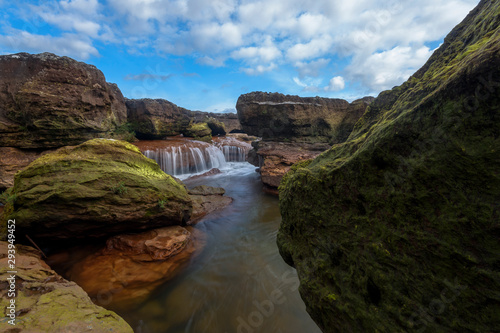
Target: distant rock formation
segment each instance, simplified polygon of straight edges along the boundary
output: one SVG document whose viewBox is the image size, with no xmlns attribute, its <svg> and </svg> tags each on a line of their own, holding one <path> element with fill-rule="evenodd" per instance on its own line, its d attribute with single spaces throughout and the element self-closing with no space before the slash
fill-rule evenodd
<svg viewBox="0 0 500 333">
<path fill-rule="evenodd" d="M 129 99 L 126 102 L 128 120 L 136 134 L 137 138 L 149 140 L 166 138 L 166 136 L 173 136 L 181 134 L 183 130 L 189 126 L 191 118 L 191 111 L 178 106 L 164 99 L 141 99 L 137 100 Z"/>
<path fill-rule="evenodd" d="M 299 290 L 311 316 L 324 332 L 489 332 L 498 330 L 500 322 L 500 284 L 499 275 L 500 249 L 500 27 L 500 1 L 483 0 L 448 36 L 423 67 L 400 86 L 381 93 L 364 114 L 345 143 L 335 146 L 315 159 L 295 164 L 280 184 L 280 207 L 282 219 L 277 241 L 282 257 L 297 269 L 301 285 Z"/>
<path fill-rule="evenodd" d="M 189 221 L 192 210 L 192 201 L 184 187 L 168 175 L 164 173 L 154 161 L 145 157 L 136 146 L 120 141 L 105 139 L 94 139 L 74 147 L 65 147 L 40 157 L 15 176 L 14 186 L 8 190 L 9 199 L 1 217 L 1 234 L 5 234 L 6 219 L 17 219 L 16 230 L 19 241 L 24 240 L 24 233 L 32 237 L 37 243 L 55 245 L 59 243 L 85 241 L 89 239 L 104 238 L 121 233 L 138 231 L 171 225 L 183 225 Z"/>
<path fill-rule="evenodd" d="M 98 137 L 109 137 L 118 127 L 126 122 L 127 115 L 124 98 L 116 85 L 107 83 L 102 72 L 95 67 L 66 57 L 60 57 L 50 53 L 35 54 L 19 53 L 12 55 L 0 56 L 0 146 L 36 149 L 46 149 L 79 144 L 87 140 Z"/>
<path fill-rule="evenodd" d="M 356 122 L 363 114 L 367 106 L 374 98 L 369 97 L 350 103 L 344 100 L 316 97 L 304 97 L 286 95 L 275 93 L 254 92 L 239 96 L 236 107 L 241 125 L 244 132 L 250 135 L 254 135 L 270 141 L 289 141 L 307 143 L 315 143 L 319 142 L 332 144 L 345 141 L 349 135 Z"/>
<path fill-rule="evenodd" d="M 121 318 L 115 313 L 94 304 L 84 290 L 75 283 L 65 280 L 48 266 L 41 258 L 39 251 L 27 246 L 16 244 L 15 267 L 16 272 L 15 287 L 16 293 L 15 326 L 8 323 L 5 317 L 0 322 L 0 332 L 52 332 L 56 333 L 77 332 L 114 332 L 133 333 L 132 328 Z M 0 241 L 0 269 L 1 287 L 0 308 L 5 309 L 10 306 L 8 294 L 9 290 L 7 284 L 11 275 L 8 271 L 9 259 L 7 255 L 9 242 Z M 6 310 L 1 316 L 7 315 Z"/>
</svg>

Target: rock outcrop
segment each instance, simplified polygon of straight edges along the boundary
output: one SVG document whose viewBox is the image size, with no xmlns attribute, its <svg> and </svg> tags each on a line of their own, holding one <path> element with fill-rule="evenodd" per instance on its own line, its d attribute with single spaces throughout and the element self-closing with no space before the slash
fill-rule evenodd
<svg viewBox="0 0 500 333">
<path fill-rule="evenodd" d="M 212 118 L 221 123 L 224 124 L 224 128 L 226 133 L 243 133 L 242 128 L 236 113 L 217 113 L 197 111 L 192 111 L 192 117 L 195 122 L 206 122 L 206 118 Z M 216 135 L 218 133 L 213 133 Z"/>
<path fill-rule="evenodd" d="M 0 56 L 0 146 L 8 147 L 45 149 L 78 144 L 93 138 L 111 136 L 117 128 L 125 123 L 127 115 L 124 98 L 116 85 L 107 83 L 102 72 L 95 67 L 66 57 L 61 57 L 48 53 L 33 55 L 24 53 Z"/>
<path fill-rule="evenodd" d="M 86 291 L 96 304 L 114 309 L 127 308 L 144 300 L 160 285 L 176 276 L 192 256 L 197 247 L 203 244 L 192 240 L 192 233 L 182 226 L 171 226 L 137 234 L 121 235 L 110 238 L 106 243 L 106 247 L 86 257 L 82 260 L 74 264 L 67 274 L 69 279 L 73 280 Z"/>
<path fill-rule="evenodd" d="M 312 317 L 324 332 L 491 332 L 500 327 L 500 284 L 499 276 L 500 248 L 500 63 L 500 1 L 483 1 L 450 33 L 424 66 L 402 85 L 381 93 L 357 124 L 346 143 L 335 146 L 315 159 L 297 164 L 285 176 L 280 186 L 280 207 L 283 218 L 278 235 L 278 244 L 282 257 L 297 269 L 300 280 L 300 292 Z"/>
<path fill-rule="evenodd" d="M 369 97 L 350 103 L 344 100 L 315 97 L 305 97 L 293 96 L 274 93 L 253 92 L 239 97 L 236 107 L 241 125 L 244 132 L 250 135 L 254 135 L 270 141 L 290 141 L 308 143 L 315 143 L 319 142 L 332 144 L 345 141 L 357 121 L 363 114 L 366 107 L 373 98 Z"/>
<path fill-rule="evenodd" d="M 217 188 L 209 186 L 201 185 L 188 190 L 190 196 L 193 201 L 193 210 L 191 224 L 198 221 L 205 216 L 215 211 L 220 210 L 232 203 L 233 199 L 230 197 L 224 196 L 225 192 L 224 188 Z M 217 169 L 211 169 L 214 170 L 219 170 Z"/>
<path fill-rule="evenodd" d="M 124 320 L 114 313 L 94 304 L 86 293 L 77 285 L 64 279 L 51 269 L 40 257 L 40 253 L 31 247 L 16 244 L 16 276 L 15 281 L 16 297 L 15 310 L 16 318 L 14 326 L 4 320 L 0 321 L 0 332 L 52 332 L 56 333 L 77 332 L 114 332 L 133 333 L 132 329 Z M 2 311 L 2 316 L 6 316 L 9 320 L 7 308 L 10 304 L 8 295 L 10 287 L 8 279 L 11 275 L 8 268 L 8 243 L 0 240 L 0 282 L 1 290 L 0 307 Z"/>
<path fill-rule="evenodd" d="M 14 186 L 14 177 L 17 171 L 21 170 L 27 166 L 32 162 L 43 154 L 50 151 L 27 150 L 11 147 L 0 147 L 0 192 L 4 191 L 8 188 Z"/>
<path fill-rule="evenodd" d="M 26 233 L 38 243 L 55 243 L 65 241 L 75 242 L 84 239 L 106 237 L 117 234 L 155 228 L 170 225 L 183 225 L 189 220 L 192 209 L 192 203 L 184 187 L 162 171 L 154 161 L 145 157 L 138 148 L 126 142 L 107 139 L 94 139 L 74 147 L 66 147 L 40 157 L 15 176 L 14 186 L 9 193 L 12 200 L 6 205 L 2 219 L 3 225 L 8 217 L 18 221 L 16 232 L 20 241 Z"/>
<path fill-rule="evenodd" d="M 190 124 L 191 116 L 191 111 L 178 106 L 164 99 L 142 99 L 136 100 L 130 99 L 126 101 L 128 121 L 139 139 L 144 139 L 148 140 L 161 139 L 167 136 L 173 136 L 181 134 Z"/>
<path fill-rule="evenodd" d="M 250 163 L 260 168 L 259 170 L 263 184 L 271 191 L 276 191 L 283 177 L 290 169 L 292 165 L 298 162 L 314 158 L 331 147 L 327 144 L 318 143 L 316 144 L 308 144 L 266 141 L 254 141 L 252 144 L 254 149 L 250 151 L 249 158 Z"/>
<path fill-rule="evenodd" d="M 240 131 L 241 127 L 236 114 L 232 113 L 226 114 L 221 114 L 196 111 L 192 111 L 178 106 L 164 99 L 140 99 L 138 100 L 130 99 L 126 101 L 128 118 L 129 123 L 139 139 L 150 140 L 161 139 L 170 136 L 175 136 L 181 134 L 185 134 L 193 124 L 204 123 L 208 123 L 213 135 L 223 135 L 232 131 Z"/>
</svg>

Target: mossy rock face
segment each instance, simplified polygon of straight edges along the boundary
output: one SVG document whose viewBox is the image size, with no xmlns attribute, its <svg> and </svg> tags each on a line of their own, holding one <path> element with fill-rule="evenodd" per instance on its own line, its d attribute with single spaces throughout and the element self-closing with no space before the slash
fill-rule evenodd
<svg viewBox="0 0 500 333">
<path fill-rule="evenodd" d="M 335 146 L 315 159 L 293 166 L 280 185 L 280 207 L 283 218 L 277 241 L 282 257 L 297 269 L 301 284 L 300 292 L 312 317 L 324 332 L 493 332 L 500 326 L 500 148 L 500 1 L 481 1 L 465 20 L 453 30 L 425 65 L 403 85 L 383 93 L 372 103 L 346 143 Z"/>
<path fill-rule="evenodd" d="M 3 319 L 0 323 L 0 332 L 52 332 L 56 333 L 79 332 L 114 332 L 133 333 L 132 328 L 121 318 L 115 313 L 94 304 L 84 290 L 73 282 L 65 280 L 55 272 L 40 259 L 40 255 L 34 248 L 16 244 L 16 251 L 16 304 L 16 314 L 15 327 Z M 2 310 L 2 317 L 7 315 L 10 298 L 8 294 L 9 290 L 7 280 L 11 275 L 8 268 L 8 242 L 0 242 L 0 275 L 2 287 L 1 291 L 0 306 Z"/>
<path fill-rule="evenodd" d="M 222 136 L 226 135 L 226 133 L 225 124 L 215 118 L 211 117 L 206 117 L 206 122 L 208 126 L 211 130 L 211 135 L 214 136 Z"/>
<path fill-rule="evenodd" d="M 10 192 L 10 197 L 16 197 L 6 205 L 2 219 L 3 224 L 8 219 L 16 219 L 18 239 L 24 239 L 24 233 L 42 243 L 52 241 L 73 240 L 104 236 L 170 225 L 181 225 L 186 223 L 189 219 L 192 208 L 192 203 L 184 187 L 162 171 L 155 161 L 145 157 L 138 148 L 126 142 L 106 139 L 93 139 L 75 147 L 66 147 L 40 157 L 15 176 L 14 185 Z"/>
<path fill-rule="evenodd" d="M 194 123 L 190 125 L 187 129 L 183 131 L 184 136 L 191 137 L 197 140 L 208 142 L 211 142 L 212 138 L 212 131 L 211 129 L 206 122 L 201 122 L 203 123 Z"/>
<path fill-rule="evenodd" d="M 123 138 L 115 130 L 126 122 L 127 115 L 124 97 L 116 84 L 107 83 L 102 72 L 95 67 L 66 57 L 60 57 L 50 53 L 35 54 L 20 53 L 0 56 L 0 136 L 0 146 L 23 148 L 47 149 L 79 144 L 87 140 L 98 137 Z"/>
</svg>

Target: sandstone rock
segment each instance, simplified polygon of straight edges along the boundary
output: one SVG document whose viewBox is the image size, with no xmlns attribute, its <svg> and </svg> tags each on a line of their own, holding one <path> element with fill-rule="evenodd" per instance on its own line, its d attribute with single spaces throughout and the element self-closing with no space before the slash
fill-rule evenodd
<svg viewBox="0 0 500 333">
<path fill-rule="evenodd" d="M 48 53 L 34 55 L 19 53 L 20 54 L 0 56 L 0 146 L 24 148 L 51 148 L 79 144 L 91 138 L 109 136 L 126 121 L 126 109 L 124 99 L 117 86 L 106 82 L 103 73 L 93 66 L 65 57 L 61 57 Z"/>
<path fill-rule="evenodd" d="M 280 207 L 283 218 L 278 235 L 278 245 L 283 258 L 297 269 L 301 284 L 300 292 L 312 317 L 324 332 L 491 332 L 500 327 L 500 286 L 498 265 L 500 258 L 500 84 L 500 28 L 499 24 L 500 2 L 483 0 L 446 38 L 442 46 L 436 50 L 426 64 L 402 85 L 382 94 L 373 102 L 360 120 L 346 143 L 335 146 L 315 159 L 295 164 L 280 184 Z"/>
<path fill-rule="evenodd" d="M 212 169 L 202 174 L 189 177 L 187 180 L 192 180 L 201 178 L 214 175 L 221 174 L 222 172 L 220 169 L 216 168 L 212 168 Z"/>
<path fill-rule="evenodd" d="M 59 242 L 85 240 L 170 225 L 184 224 L 189 220 L 192 207 L 191 201 L 185 189 L 171 177 L 163 172 L 154 161 L 145 157 L 137 147 L 122 141 L 103 139 L 93 139 L 75 147 L 65 147 L 37 159 L 15 177 L 15 182 L 10 194 L 16 199 L 5 207 L 2 220 L 4 225 L 7 218 L 14 218 L 18 220 L 16 232 L 20 241 L 26 233 L 37 242 L 54 244 Z"/>
<path fill-rule="evenodd" d="M 366 98 L 362 101 L 357 101 L 351 105 L 346 100 L 315 97 L 304 98 L 297 96 L 293 96 L 274 93 L 253 92 L 239 97 L 236 107 L 242 128 L 245 133 L 261 137 L 265 140 L 278 141 L 313 142 L 338 143 L 346 139 L 355 123 L 363 114 L 362 107 L 367 105 L 370 99 Z"/>
<path fill-rule="evenodd" d="M 14 177 L 16 173 L 21 170 L 27 166 L 37 158 L 43 154 L 50 151 L 41 151 L 20 149 L 12 147 L 0 147 L 0 191 L 3 191 L 10 187 L 14 186 Z"/>
<path fill-rule="evenodd" d="M 222 209 L 226 207 L 234 200 L 230 197 L 224 196 L 225 192 L 224 188 L 218 187 L 214 187 L 203 185 L 187 190 L 190 196 L 193 201 L 193 209 L 192 218 L 190 223 L 195 223 L 208 214 Z"/>
<path fill-rule="evenodd" d="M 167 136 L 173 136 L 181 134 L 189 125 L 192 115 L 191 111 L 178 106 L 164 99 L 143 99 L 135 100 L 131 99 L 126 101 L 128 120 L 131 124 L 133 129 L 139 139 L 144 139 L 148 140 L 157 139 L 161 139 Z"/>
<path fill-rule="evenodd" d="M 261 180 L 270 190 L 277 189 L 283 177 L 290 169 L 292 165 L 298 162 L 314 158 L 331 147 L 327 144 L 318 143 L 314 144 L 307 144 L 264 141 L 253 141 L 254 150 L 252 153 L 253 158 L 248 161 L 260 168 Z"/>
<path fill-rule="evenodd" d="M 64 279 L 55 272 L 40 258 L 40 254 L 34 249 L 23 245 L 16 244 L 16 286 L 17 294 L 15 298 L 16 302 L 16 325 L 12 326 L 4 320 L 0 321 L 0 332 L 52 332 L 56 333 L 77 332 L 133 332 L 132 328 L 121 318 L 114 313 L 94 304 L 85 292 L 77 285 Z M 2 316 L 6 316 L 6 309 L 9 303 L 7 279 L 10 275 L 8 267 L 8 243 L 1 241 L 0 246 L 0 282 L 1 290 L 0 307 L 3 311 Z"/>
<path fill-rule="evenodd" d="M 192 240 L 191 232 L 181 226 L 171 226 L 137 234 L 115 236 L 107 241 L 106 247 L 74 264 L 68 273 L 68 278 L 74 281 L 86 291 L 96 304 L 115 309 L 126 308 L 145 300 L 158 286 L 175 277 L 190 259 L 196 249 L 204 243 L 195 244 Z"/>
</svg>

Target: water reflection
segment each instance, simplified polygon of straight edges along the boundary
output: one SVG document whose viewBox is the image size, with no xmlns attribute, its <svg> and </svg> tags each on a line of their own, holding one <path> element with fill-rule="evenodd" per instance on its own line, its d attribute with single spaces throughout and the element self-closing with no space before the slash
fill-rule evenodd
<svg viewBox="0 0 500 333">
<path fill-rule="evenodd" d="M 247 163 L 235 163 L 231 169 L 226 170 L 223 174 L 193 181 L 186 181 L 189 188 L 202 184 L 226 187 L 226 194 L 234 198 L 234 203 L 225 210 L 211 215 L 195 226 L 207 235 L 207 244 L 203 253 L 191 261 L 189 267 L 175 279 L 156 291 L 152 297 L 134 310 L 119 313 L 129 322 L 136 332 L 143 333 L 211 332 L 216 333 L 255 333 L 259 332 L 310 333 L 321 332 L 305 311 L 305 306 L 298 293 L 298 281 L 295 270 L 286 265 L 279 255 L 275 240 L 280 221 L 280 217 L 277 198 L 262 192 L 262 186 L 254 167 Z"/>
</svg>

